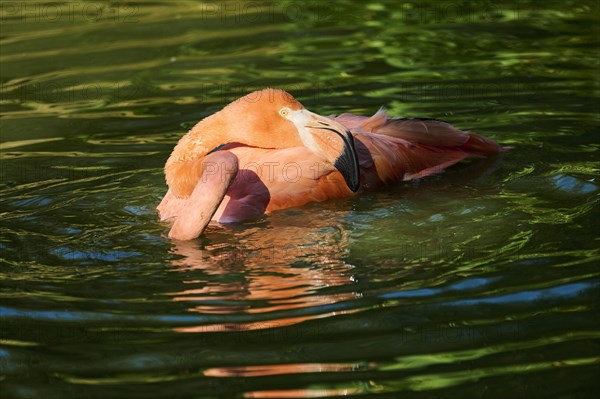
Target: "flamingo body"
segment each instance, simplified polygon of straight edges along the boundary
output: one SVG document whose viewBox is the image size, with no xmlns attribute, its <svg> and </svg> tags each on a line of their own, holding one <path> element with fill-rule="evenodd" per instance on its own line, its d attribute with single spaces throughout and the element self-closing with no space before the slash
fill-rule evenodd
<svg viewBox="0 0 600 399">
<path fill-rule="evenodd" d="M 169 190 L 158 207 L 162 221 L 175 218 L 175 224 L 169 235 L 174 238 L 189 239 L 199 235 L 209 220 L 201 222 L 192 216 L 199 212 L 212 213 L 210 219 L 222 222 L 237 222 L 257 217 L 276 210 L 301 206 L 308 203 L 348 197 L 357 194 L 350 189 L 341 173 L 329 162 L 306 146 L 296 146 L 285 148 L 263 148 L 234 143 L 226 145 L 202 159 L 203 164 L 199 186 L 214 193 L 212 200 L 194 198 L 194 194 L 187 198 L 178 198 Z M 504 150 L 500 145 L 482 136 L 459 130 L 444 122 L 430 119 L 390 118 L 381 110 L 371 117 L 365 117 L 348 114 L 328 117 L 334 122 L 345 127 L 353 136 L 360 174 L 360 192 L 375 190 L 390 183 L 421 178 L 436 173 L 468 157 L 496 154 Z M 201 228 L 189 229 L 191 219 L 195 223 L 205 223 Z"/>
</svg>

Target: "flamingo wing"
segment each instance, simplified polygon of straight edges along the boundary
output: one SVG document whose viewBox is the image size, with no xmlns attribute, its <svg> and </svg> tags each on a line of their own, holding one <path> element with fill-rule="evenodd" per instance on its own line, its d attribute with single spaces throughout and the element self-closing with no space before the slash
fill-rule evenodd
<svg viewBox="0 0 600 399">
<path fill-rule="evenodd" d="M 501 152 L 504 148 L 493 141 L 473 133 L 460 130 L 448 123 L 440 120 L 427 118 L 389 118 L 383 108 L 370 117 L 358 116 L 347 113 L 330 117 L 346 126 L 354 133 L 373 133 L 397 138 L 415 144 L 419 144 L 437 147 L 457 147 L 471 153 L 489 154 Z"/>
<path fill-rule="evenodd" d="M 501 152 L 505 149 L 493 141 L 473 133 L 460 130 L 443 121 L 432 119 L 406 118 L 389 118 L 383 108 L 370 117 L 358 116 L 348 113 L 330 117 L 350 128 L 356 140 L 364 189 L 375 189 L 390 182 L 416 179 L 438 173 L 468 157 Z"/>
</svg>

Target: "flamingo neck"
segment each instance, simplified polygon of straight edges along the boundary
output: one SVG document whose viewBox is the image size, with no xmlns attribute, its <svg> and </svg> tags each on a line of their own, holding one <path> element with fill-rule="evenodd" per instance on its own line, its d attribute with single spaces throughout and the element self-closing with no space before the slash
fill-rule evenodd
<svg viewBox="0 0 600 399">
<path fill-rule="evenodd" d="M 177 198 L 187 198 L 193 191 L 203 170 L 191 166 L 192 162 L 205 157 L 211 151 L 221 145 L 231 143 L 238 143 L 261 148 L 289 148 L 303 145 L 299 135 L 292 124 L 288 127 L 277 126 L 276 122 L 262 114 L 249 112 L 244 113 L 244 109 L 231 108 L 231 105 L 219 112 L 209 116 L 199 122 L 185 135 L 180 139 L 166 163 L 165 168 L 165 175 L 168 186 Z"/>
<path fill-rule="evenodd" d="M 226 120 L 218 113 L 207 117 L 199 122 L 185 135 L 180 140 L 173 150 L 165 166 L 165 176 L 168 185 L 177 198 L 187 198 L 193 191 L 202 173 L 202 168 L 198 168 L 192 167 L 192 163 L 196 160 L 204 158 L 208 153 L 220 145 L 237 141 L 231 134 L 232 130 L 228 128 Z"/>
</svg>

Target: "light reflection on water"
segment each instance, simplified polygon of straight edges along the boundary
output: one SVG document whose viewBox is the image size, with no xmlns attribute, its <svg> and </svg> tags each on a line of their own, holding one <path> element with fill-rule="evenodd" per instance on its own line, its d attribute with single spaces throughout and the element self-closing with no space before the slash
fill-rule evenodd
<svg viewBox="0 0 600 399">
<path fill-rule="evenodd" d="M 203 250 L 198 242 L 176 242 L 172 252 L 183 257 L 173 262 L 173 267 L 186 272 L 199 270 L 215 281 L 207 284 L 207 280 L 184 280 L 185 290 L 168 294 L 173 296 L 173 300 L 188 303 L 192 306 L 189 310 L 203 314 L 243 314 L 259 316 L 247 322 L 188 327 L 175 329 L 182 332 L 229 331 L 281 327 L 316 318 L 349 313 L 351 309 L 337 308 L 328 305 L 343 301 L 349 301 L 359 296 L 346 285 L 352 282 L 352 266 L 339 259 L 347 253 L 347 232 L 336 230 L 323 234 L 323 229 L 318 230 L 321 234 L 313 238 L 315 227 L 313 222 L 309 227 L 253 228 L 234 246 L 219 244 L 208 246 Z M 314 308 L 307 314 L 289 317 L 289 309 Z M 240 278 L 229 281 L 220 277 L 240 273 Z M 343 288 L 342 292 L 336 292 L 335 287 Z M 331 226 L 330 220 L 321 226 Z M 283 313 L 283 318 L 276 318 L 278 313 Z M 312 245 L 303 244 L 307 238 Z M 324 289 L 333 293 L 320 293 Z M 263 314 L 268 314 L 268 318 L 264 318 Z"/>
</svg>

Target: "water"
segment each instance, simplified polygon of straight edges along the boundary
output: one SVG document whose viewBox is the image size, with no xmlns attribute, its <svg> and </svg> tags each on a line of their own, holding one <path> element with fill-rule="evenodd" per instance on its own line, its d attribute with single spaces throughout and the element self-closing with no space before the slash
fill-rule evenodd
<svg viewBox="0 0 600 399">
<path fill-rule="evenodd" d="M 2 2 L 1 63 L 1 317 L 0 382 L 4 398 L 116 398 L 317 397 L 372 394 L 384 397 L 588 398 L 599 388 L 598 247 L 598 8 L 595 2 L 516 3 L 506 2 L 227 2 L 155 1 L 99 3 Z M 270 86 L 287 89 L 317 113 L 372 113 L 384 104 L 393 115 L 436 117 L 516 147 L 500 159 L 473 161 L 417 183 L 399 184 L 381 192 L 279 212 L 254 222 L 225 226 L 213 225 L 198 241 L 170 243 L 154 209 L 165 191 L 162 167 L 176 141 L 195 122 L 249 91 Z"/>
</svg>

